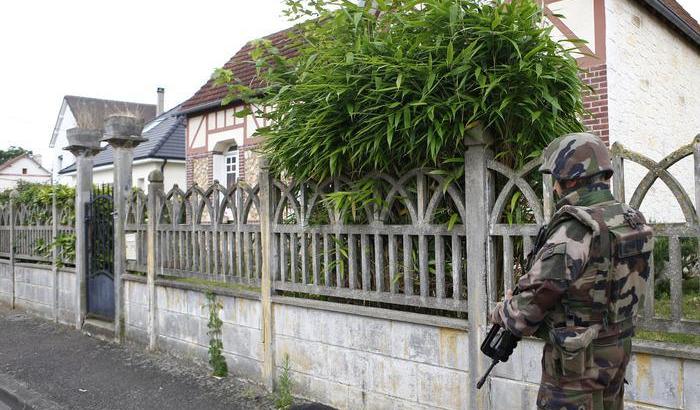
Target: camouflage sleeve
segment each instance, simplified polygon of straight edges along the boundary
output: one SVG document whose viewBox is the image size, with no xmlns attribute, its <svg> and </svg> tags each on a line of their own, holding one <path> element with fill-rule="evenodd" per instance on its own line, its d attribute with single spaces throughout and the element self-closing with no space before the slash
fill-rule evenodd
<svg viewBox="0 0 700 410">
<path fill-rule="evenodd" d="M 534 334 L 544 319 L 549 310 L 553 308 L 559 301 L 562 295 L 567 289 L 570 282 L 578 278 L 583 272 L 588 260 L 592 235 L 591 231 L 576 220 L 567 220 L 554 230 L 538 253 L 530 270 L 519 279 L 518 286 L 521 292 L 511 298 L 505 300 L 499 305 L 501 320 L 506 328 L 517 336 L 528 336 Z"/>
</svg>

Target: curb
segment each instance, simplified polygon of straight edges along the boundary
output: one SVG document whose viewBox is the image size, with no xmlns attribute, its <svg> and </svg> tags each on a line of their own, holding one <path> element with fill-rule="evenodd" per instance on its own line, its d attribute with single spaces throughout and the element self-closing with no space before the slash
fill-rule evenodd
<svg viewBox="0 0 700 410">
<path fill-rule="evenodd" d="M 24 410 L 62 410 L 64 408 L 56 403 L 44 398 L 38 393 L 26 387 L 26 385 L 18 381 L 7 374 L 0 372 L 0 402 L 7 405 L 13 410 L 19 409 Z"/>
</svg>

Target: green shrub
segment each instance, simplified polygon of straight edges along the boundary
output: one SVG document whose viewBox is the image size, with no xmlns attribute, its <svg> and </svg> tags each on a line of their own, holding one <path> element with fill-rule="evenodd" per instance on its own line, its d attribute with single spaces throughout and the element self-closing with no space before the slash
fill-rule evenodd
<svg viewBox="0 0 700 410">
<path fill-rule="evenodd" d="M 345 0 L 286 1 L 288 14 L 293 18 L 312 17 L 297 26 L 295 41 L 299 48 L 298 56 L 283 59 L 278 50 L 263 41 L 253 56 L 268 87 L 262 95 L 253 96 L 237 83 L 228 70 L 217 70 L 217 82 L 230 85 L 230 95 L 224 102 L 243 97 L 261 106 L 274 107 L 262 115 L 271 121 L 269 126 L 257 130 L 265 139 L 263 150 L 269 157 L 272 170 L 300 179 L 320 179 L 340 175 L 361 178 L 372 171 L 383 171 L 399 175 L 407 169 L 423 166 L 454 170 L 460 168 L 464 150 L 463 140 L 470 128 L 481 125 L 495 137 L 495 150 L 500 161 L 517 167 L 536 154 L 552 139 L 564 133 L 583 130 L 580 120 L 584 113 L 581 97 L 585 87 L 578 76 L 579 70 L 568 46 L 550 38 L 551 28 L 543 27 L 541 10 L 534 0 L 482 2 L 472 0 L 438 0 L 412 1 L 368 1 L 364 7 Z"/>
<path fill-rule="evenodd" d="M 65 225 L 74 225 L 75 221 L 74 202 L 75 204 L 75 189 L 66 185 L 57 184 L 55 185 L 19 181 L 17 185 L 14 189 L 6 189 L 0 193 L 0 205 L 8 204 L 12 190 L 16 190 L 19 194 L 15 202 L 18 206 L 27 206 L 31 211 L 30 219 L 37 221 L 49 221 L 51 217 L 52 202 L 54 193 L 56 197 L 57 208 L 62 212 L 62 217 L 59 223 Z"/>
</svg>

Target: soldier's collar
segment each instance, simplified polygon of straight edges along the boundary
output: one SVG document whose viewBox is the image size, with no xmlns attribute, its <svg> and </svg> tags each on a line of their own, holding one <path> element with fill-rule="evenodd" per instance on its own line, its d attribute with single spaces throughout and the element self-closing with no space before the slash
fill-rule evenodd
<svg viewBox="0 0 700 410">
<path fill-rule="evenodd" d="M 556 204 L 557 209 L 558 209 L 565 205 L 582 206 L 588 206 L 604 202 L 610 201 L 614 199 L 608 183 L 602 182 L 598 182 L 598 183 L 587 185 L 566 193 Z"/>
</svg>

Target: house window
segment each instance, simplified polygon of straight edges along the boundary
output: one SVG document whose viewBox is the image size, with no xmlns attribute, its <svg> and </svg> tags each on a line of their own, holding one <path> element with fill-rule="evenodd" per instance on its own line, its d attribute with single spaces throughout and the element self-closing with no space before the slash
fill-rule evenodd
<svg viewBox="0 0 700 410">
<path fill-rule="evenodd" d="M 25 175 L 27 174 L 27 168 L 22 168 L 22 174 Z"/>
<path fill-rule="evenodd" d="M 235 144 L 228 149 L 225 155 L 226 179 L 226 184 L 227 188 L 231 187 L 235 184 L 239 177 L 239 153 L 238 148 Z"/>
</svg>

